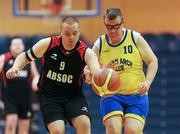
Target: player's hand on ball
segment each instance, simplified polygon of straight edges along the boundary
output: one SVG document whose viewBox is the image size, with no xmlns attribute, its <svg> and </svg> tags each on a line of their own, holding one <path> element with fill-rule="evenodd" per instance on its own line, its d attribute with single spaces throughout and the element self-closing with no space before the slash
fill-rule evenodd
<svg viewBox="0 0 180 134">
<path fill-rule="evenodd" d="M 16 68 L 11 68 L 6 72 L 6 76 L 8 79 L 12 79 L 16 77 L 20 74 L 20 70 Z"/>
<path fill-rule="evenodd" d="M 90 85 L 92 84 L 92 74 L 88 68 L 87 65 L 84 70 L 85 80 L 86 83 Z"/>
<path fill-rule="evenodd" d="M 118 92 L 120 85 L 120 78 L 118 74 L 114 71 L 112 70 L 114 69 L 107 68 L 103 68 L 98 70 L 94 73 L 92 80 L 92 87 L 95 93 L 100 96 L 109 96 L 113 95 Z"/>
<path fill-rule="evenodd" d="M 142 95 L 146 94 L 149 90 L 150 86 L 150 82 L 146 81 L 145 81 L 141 83 L 140 82 L 138 89 L 138 91 L 137 92 Z"/>
</svg>

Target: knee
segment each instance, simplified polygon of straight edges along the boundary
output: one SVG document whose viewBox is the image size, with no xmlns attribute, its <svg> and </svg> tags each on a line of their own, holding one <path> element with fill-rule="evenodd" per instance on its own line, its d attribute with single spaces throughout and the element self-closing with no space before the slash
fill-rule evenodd
<svg viewBox="0 0 180 134">
<path fill-rule="evenodd" d="M 49 129 L 50 134 L 64 134 L 65 132 L 65 128 L 64 121 L 60 120 L 56 121 L 55 121 L 47 125 L 48 131 Z"/>
<path fill-rule="evenodd" d="M 7 115 L 6 120 L 6 129 L 11 130 L 17 127 L 17 125 L 18 119 L 16 115 Z"/>
<path fill-rule="evenodd" d="M 50 134 L 64 134 L 65 131 L 63 129 L 55 128 L 53 129 L 48 130 L 50 131 Z"/>
<path fill-rule="evenodd" d="M 50 133 L 51 134 L 64 134 L 65 132 L 65 128 L 63 127 L 61 127 L 57 125 L 57 126 L 50 127 L 48 128 Z"/>
<path fill-rule="evenodd" d="M 79 121 L 78 127 L 79 125 L 79 128 L 86 129 L 90 129 L 91 125 L 90 124 L 90 120 L 88 119 L 86 120 L 85 118 L 83 121 L 82 119 L 80 123 Z"/>
<path fill-rule="evenodd" d="M 14 130 L 15 128 L 15 126 L 13 125 L 6 125 L 6 129 L 10 131 Z"/>
<path fill-rule="evenodd" d="M 87 117 L 83 118 L 81 118 L 81 119 L 73 123 L 74 127 L 77 129 L 89 130 L 91 128 L 90 119 Z"/>
<path fill-rule="evenodd" d="M 16 124 L 11 123 L 7 123 L 6 125 L 6 129 L 9 131 L 14 131 L 12 130 L 16 129 Z"/>
<path fill-rule="evenodd" d="M 110 124 L 106 126 L 106 128 L 107 134 L 121 134 L 122 132 L 122 130 L 119 126 Z"/>
<path fill-rule="evenodd" d="M 10 129 L 15 128 L 17 125 L 18 124 L 10 121 L 6 121 L 6 127 Z"/>
<path fill-rule="evenodd" d="M 130 126 L 126 127 L 125 126 L 124 132 L 125 130 L 125 134 L 143 134 L 142 130 L 143 132 L 142 128 Z"/>
</svg>

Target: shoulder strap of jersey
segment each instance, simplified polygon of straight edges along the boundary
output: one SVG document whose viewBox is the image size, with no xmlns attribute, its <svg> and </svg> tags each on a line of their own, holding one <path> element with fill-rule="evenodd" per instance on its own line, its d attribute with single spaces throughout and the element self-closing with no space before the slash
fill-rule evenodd
<svg viewBox="0 0 180 134">
<path fill-rule="evenodd" d="M 79 39 L 79 44 L 77 48 L 77 52 L 78 51 L 80 55 L 82 60 L 83 60 L 84 63 L 85 61 L 85 53 L 88 47 L 88 45 L 84 42 L 80 40 Z"/>
<path fill-rule="evenodd" d="M 133 42 L 137 47 L 137 45 L 135 41 L 134 34 L 133 30 L 130 30 L 131 34 L 131 37 Z"/>
<path fill-rule="evenodd" d="M 5 64 L 12 56 L 10 52 L 6 52 L 5 55 Z"/>
<path fill-rule="evenodd" d="M 54 47 L 58 45 L 61 45 L 61 37 L 59 36 L 52 36 L 51 39 L 49 46 L 47 50 L 47 51 Z"/>
<path fill-rule="evenodd" d="M 99 51 L 99 55 L 101 53 L 102 47 L 103 44 L 102 44 L 105 40 L 105 35 L 106 34 L 102 35 L 99 37 L 99 44 L 100 42 Z"/>
</svg>

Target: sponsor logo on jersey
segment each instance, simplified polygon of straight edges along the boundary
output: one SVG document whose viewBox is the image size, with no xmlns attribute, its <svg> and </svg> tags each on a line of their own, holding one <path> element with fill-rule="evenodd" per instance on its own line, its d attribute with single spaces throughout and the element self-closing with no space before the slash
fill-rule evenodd
<svg viewBox="0 0 180 134">
<path fill-rule="evenodd" d="M 53 53 L 51 56 L 52 59 L 57 60 L 57 54 Z"/>
<path fill-rule="evenodd" d="M 82 109 L 80 110 L 88 112 L 88 108 L 86 107 L 82 107 Z"/>
</svg>

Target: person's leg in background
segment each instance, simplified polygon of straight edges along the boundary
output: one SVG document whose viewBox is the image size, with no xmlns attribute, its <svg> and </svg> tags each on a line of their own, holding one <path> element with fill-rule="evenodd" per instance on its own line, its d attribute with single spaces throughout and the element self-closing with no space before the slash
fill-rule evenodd
<svg viewBox="0 0 180 134">
<path fill-rule="evenodd" d="M 17 114 L 7 114 L 6 117 L 5 132 L 5 134 L 16 134 L 16 130 L 17 126 L 18 118 Z"/>
</svg>

